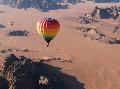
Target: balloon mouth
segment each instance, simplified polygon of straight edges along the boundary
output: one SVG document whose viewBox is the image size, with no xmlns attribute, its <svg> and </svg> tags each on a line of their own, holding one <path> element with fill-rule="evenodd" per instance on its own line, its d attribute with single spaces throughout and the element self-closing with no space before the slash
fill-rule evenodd
<svg viewBox="0 0 120 89">
<path fill-rule="evenodd" d="M 48 42 L 47 47 L 49 47 L 49 43 Z"/>
<path fill-rule="evenodd" d="M 49 47 L 50 40 L 51 41 L 54 37 L 44 37 L 45 41 L 48 43 L 47 47 Z"/>
</svg>

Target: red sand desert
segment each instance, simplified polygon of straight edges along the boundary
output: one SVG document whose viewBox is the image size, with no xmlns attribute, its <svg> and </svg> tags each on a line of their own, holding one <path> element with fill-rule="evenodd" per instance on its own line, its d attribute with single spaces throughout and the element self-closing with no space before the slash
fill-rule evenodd
<svg viewBox="0 0 120 89">
<path fill-rule="evenodd" d="M 47 63 L 53 66 L 60 67 L 62 68 L 62 72 L 70 75 L 76 77 L 76 78 L 79 82 L 84 84 L 84 88 L 86 89 L 119 89 L 120 87 L 120 44 L 107 44 L 103 42 L 100 42 L 96 40 L 92 40 L 79 34 L 75 28 L 78 26 L 82 26 L 86 27 L 88 26 L 94 28 L 98 27 L 101 23 L 95 23 L 91 25 L 82 25 L 73 21 L 73 18 L 77 17 L 82 13 L 86 13 L 92 11 L 96 5 L 99 7 L 104 7 L 117 5 L 120 6 L 120 3 L 97 3 L 99 4 L 91 3 L 80 3 L 78 4 L 69 6 L 69 8 L 67 9 L 50 10 L 49 12 L 43 12 L 33 9 L 27 9 L 27 10 L 8 7 L 9 6 L 0 5 L 0 11 L 5 11 L 1 13 L 0 14 L 0 24 L 1 24 L 7 27 L 3 28 L 0 28 L 0 50 L 12 49 L 12 51 L 5 51 L 5 53 L 0 53 L 1 61 L 2 63 L 4 57 L 9 54 L 13 53 L 19 56 L 19 55 L 23 55 L 29 58 L 37 59 L 44 58 L 54 57 L 61 58 L 64 60 L 71 60 L 72 62 L 73 63 L 56 61 L 55 60 L 48 62 Z M 46 47 L 47 44 L 39 34 L 37 33 L 36 28 L 36 23 L 39 19 L 40 20 L 47 17 L 49 17 L 57 19 L 60 23 L 61 27 L 59 32 L 56 37 L 52 40 L 49 47 Z M 28 36 L 21 36 L 23 37 L 15 36 L 8 36 L 9 32 L 14 30 L 16 29 L 25 30 L 29 32 Z M 68 89 L 84 89 L 80 88 L 75 82 L 65 80 L 67 85 Z M 115 22 L 115 21 L 111 19 L 106 19 L 108 20 L 102 20 L 101 24 L 102 23 L 106 23 L 110 25 L 115 23 Z M 120 35 L 116 34 L 112 35 L 109 31 L 105 31 L 105 33 L 109 36 L 116 37 L 119 41 L 120 39 Z M 21 50 L 27 49 L 31 51 L 25 52 Z M 10 25 L 11 22 L 13 22 L 13 25 Z M 118 24 L 120 24 L 120 22 L 116 22 Z"/>
</svg>

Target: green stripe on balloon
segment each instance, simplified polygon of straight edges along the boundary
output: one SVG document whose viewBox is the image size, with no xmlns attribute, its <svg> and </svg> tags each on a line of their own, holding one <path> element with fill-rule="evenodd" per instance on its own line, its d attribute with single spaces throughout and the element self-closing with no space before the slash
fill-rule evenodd
<svg viewBox="0 0 120 89">
<path fill-rule="evenodd" d="M 47 46 L 49 46 L 50 41 L 55 37 L 44 37 L 44 38 L 48 44 Z"/>
</svg>

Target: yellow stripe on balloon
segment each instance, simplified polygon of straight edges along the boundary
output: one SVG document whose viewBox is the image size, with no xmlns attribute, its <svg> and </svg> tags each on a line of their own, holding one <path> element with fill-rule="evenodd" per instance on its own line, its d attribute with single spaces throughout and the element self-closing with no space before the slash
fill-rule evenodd
<svg viewBox="0 0 120 89">
<path fill-rule="evenodd" d="M 45 35 L 46 37 L 47 35 L 51 35 L 52 36 L 52 35 L 56 35 L 59 30 L 59 29 L 46 29 L 45 31 L 44 28 L 37 28 L 37 30 L 39 32 L 39 34 L 41 34 L 42 36 Z M 44 31 L 43 31 L 44 30 Z"/>
</svg>

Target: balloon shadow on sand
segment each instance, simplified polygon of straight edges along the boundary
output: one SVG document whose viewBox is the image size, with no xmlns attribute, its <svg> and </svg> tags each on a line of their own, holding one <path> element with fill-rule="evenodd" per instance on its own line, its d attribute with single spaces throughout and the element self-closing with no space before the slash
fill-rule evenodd
<svg viewBox="0 0 120 89">
<path fill-rule="evenodd" d="M 22 56 L 19 58 L 18 58 L 12 54 L 11 56 L 6 59 L 4 59 L 8 61 L 4 63 L 4 65 L 2 74 L 7 80 L 8 82 L 9 80 L 9 87 L 11 87 L 10 89 L 14 87 L 16 87 L 13 89 L 85 89 L 84 86 L 84 84 L 77 80 L 75 77 L 61 72 L 61 68 L 55 67 L 54 67 L 43 62 L 44 61 L 38 62 L 34 62 L 30 59 L 25 58 L 27 57 Z M 5 89 L 4 87 L 3 89 Z"/>
</svg>

